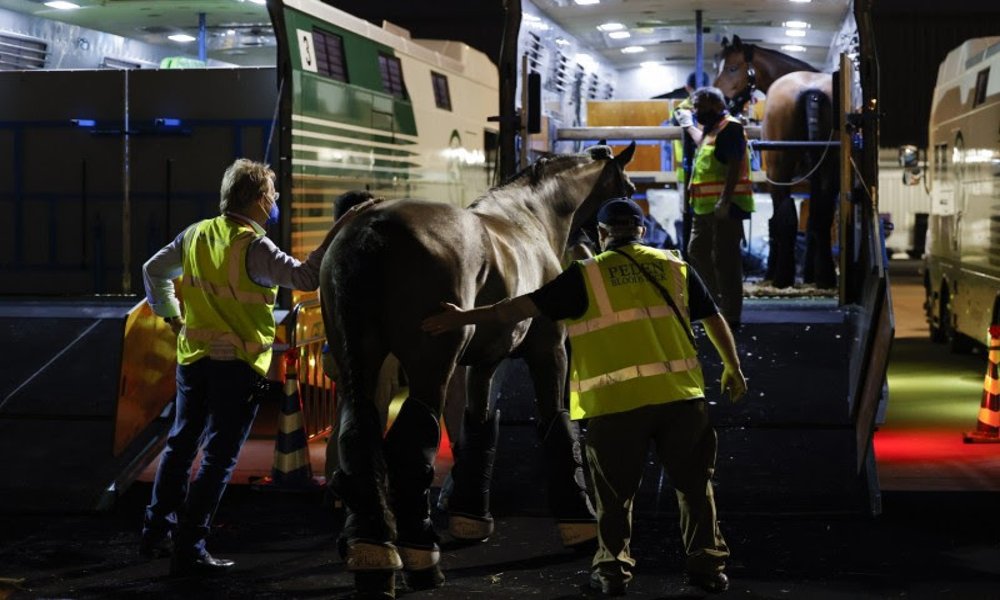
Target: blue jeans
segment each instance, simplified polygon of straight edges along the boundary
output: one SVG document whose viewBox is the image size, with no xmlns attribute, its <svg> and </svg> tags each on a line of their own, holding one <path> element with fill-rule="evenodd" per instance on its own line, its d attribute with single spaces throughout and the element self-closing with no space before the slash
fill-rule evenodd
<svg viewBox="0 0 1000 600">
<path fill-rule="evenodd" d="M 143 536 L 162 537 L 175 528 L 175 553 L 182 556 L 197 556 L 205 553 L 205 540 L 213 517 L 258 410 L 258 402 L 255 393 L 260 376 L 247 363 L 238 360 L 220 361 L 205 358 L 188 365 L 177 365 L 177 388 L 175 420 L 162 455 L 154 483 L 151 502 L 145 512 Z M 200 446 L 204 451 L 195 480 L 189 484 L 192 465 Z"/>
</svg>

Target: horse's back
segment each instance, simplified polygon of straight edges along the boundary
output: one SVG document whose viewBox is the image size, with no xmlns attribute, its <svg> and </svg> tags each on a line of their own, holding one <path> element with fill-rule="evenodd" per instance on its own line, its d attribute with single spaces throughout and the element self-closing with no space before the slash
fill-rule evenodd
<svg viewBox="0 0 1000 600">
<path fill-rule="evenodd" d="M 437 310 L 442 300 L 466 305 L 474 295 L 475 276 L 483 261 L 483 232 L 477 218 L 468 211 L 443 203 L 409 199 L 387 202 L 360 215 L 339 233 L 329 248 L 323 262 L 322 284 L 324 310 L 339 317 L 331 321 L 358 320 L 367 325 L 369 334 L 390 337 L 398 330 L 419 331 L 419 320 Z M 340 323 L 329 322 L 327 326 L 342 330 Z"/>
</svg>

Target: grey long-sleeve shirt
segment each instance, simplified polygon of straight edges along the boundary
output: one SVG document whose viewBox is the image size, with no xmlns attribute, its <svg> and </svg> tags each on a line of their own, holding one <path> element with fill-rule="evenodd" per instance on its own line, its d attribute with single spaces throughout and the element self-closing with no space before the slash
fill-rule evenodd
<svg viewBox="0 0 1000 600">
<path fill-rule="evenodd" d="M 268 238 L 258 223 L 246 217 L 233 213 L 224 213 L 227 217 L 253 227 L 261 236 L 249 245 L 246 257 L 246 267 L 249 277 L 256 283 L 264 287 L 278 286 L 300 290 L 314 290 L 318 288 L 320 265 L 328 244 L 324 244 L 312 251 L 304 262 L 282 251 Z M 175 239 L 152 256 L 143 266 L 143 275 L 147 301 L 156 315 L 166 318 L 180 316 L 181 312 L 173 280 L 181 276 L 183 271 L 183 238 L 188 229 L 184 229 Z"/>
</svg>

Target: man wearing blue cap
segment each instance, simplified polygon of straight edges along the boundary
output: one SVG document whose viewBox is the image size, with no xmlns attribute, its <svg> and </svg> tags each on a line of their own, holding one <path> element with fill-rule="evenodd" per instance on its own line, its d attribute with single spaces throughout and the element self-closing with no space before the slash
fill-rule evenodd
<svg viewBox="0 0 1000 600">
<path fill-rule="evenodd" d="M 608 595 L 623 595 L 632 577 L 633 558 L 630 553 L 632 504 L 640 482 L 649 441 L 654 440 L 657 456 L 677 489 L 688 582 L 709 592 L 719 592 L 729 588 L 724 568 L 729 551 L 718 527 L 712 485 L 717 439 L 706 412 L 703 378 L 690 323 L 700 320 L 723 361 L 722 388 L 735 402 L 747 391 L 732 333 L 698 275 L 673 251 L 643 247 L 642 209 L 628 198 L 607 201 L 598 214 L 601 255 L 571 264 L 560 276 L 534 292 L 492 305 L 466 310 L 444 302 L 445 311 L 424 320 L 422 328 L 433 335 L 463 326 L 490 323 L 511 324 L 538 316 L 566 321 L 572 347 L 570 414 L 573 419 L 590 419 L 585 442 L 598 505 L 599 545 L 593 561 L 590 585 Z"/>
</svg>

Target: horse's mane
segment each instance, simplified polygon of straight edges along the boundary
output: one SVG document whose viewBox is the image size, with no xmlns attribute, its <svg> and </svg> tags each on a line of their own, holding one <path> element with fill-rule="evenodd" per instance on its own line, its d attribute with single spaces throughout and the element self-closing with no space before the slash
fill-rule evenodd
<svg viewBox="0 0 1000 600">
<path fill-rule="evenodd" d="M 530 176 L 530 183 L 533 185 L 537 183 L 539 179 L 538 161 L 535 161 L 511 175 L 504 180 L 498 185 L 490 189 L 490 191 L 498 189 L 513 183 L 523 177 Z"/>
<path fill-rule="evenodd" d="M 724 46 L 721 53 L 721 57 L 723 61 L 733 53 L 740 52 L 752 56 L 757 53 L 760 53 L 778 57 L 786 63 L 794 67 L 792 70 L 798 71 L 819 72 L 820 71 L 808 63 L 792 56 L 781 52 L 752 44 L 742 43 L 735 43 Z"/>
</svg>

